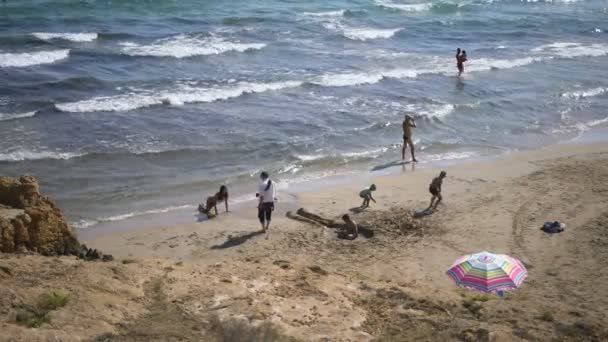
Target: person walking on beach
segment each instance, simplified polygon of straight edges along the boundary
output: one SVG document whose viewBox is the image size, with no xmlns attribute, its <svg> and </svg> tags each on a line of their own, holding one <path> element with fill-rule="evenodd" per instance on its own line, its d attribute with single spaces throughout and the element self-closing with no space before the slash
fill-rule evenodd
<svg viewBox="0 0 608 342">
<path fill-rule="evenodd" d="M 432 195 L 431 201 L 429 206 L 426 210 L 434 211 L 442 200 L 441 189 L 443 180 L 447 175 L 445 171 L 441 171 L 438 177 L 434 178 L 429 186 L 429 191 Z"/>
<path fill-rule="evenodd" d="M 225 205 L 226 212 L 229 212 L 228 207 L 228 190 L 225 185 L 221 185 L 219 190 L 214 196 L 209 196 L 206 200 L 206 207 L 200 204 L 198 210 L 202 213 L 206 214 L 210 218 L 214 217 L 209 214 L 213 208 L 215 211 L 215 216 L 219 215 L 218 214 L 217 204 L 223 201 Z"/>
<path fill-rule="evenodd" d="M 376 190 L 376 188 L 375 184 L 373 184 L 368 188 L 362 190 L 359 194 L 360 197 L 363 198 L 363 202 L 361 206 L 362 209 L 365 208 L 369 207 L 370 200 L 376 203 L 376 201 L 372 196 L 372 192 Z"/>
<path fill-rule="evenodd" d="M 262 226 L 262 231 L 267 232 L 270 224 L 272 213 L 274 209 L 274 203 L 276 195 L 276 183 L 270 179 L 268 173 L 264 171 L 260 175 L 261 180 L 259 186 L 258 192 L 255 196 L 259 198 L 258 209 L 258 217 L 260 222 Z M 268 238 L 268 235 L 265 236 Z"/>
<path fill-rule="evenodd" d="M 412 158 L 412 162 L 417 162 L 415 157 L 414 146 L 412 138 L 412 128 L 416 128 L 416 125 L 413 117 L 408 114 L 406 114 L 402 125 L 403 129 L 403 139 L 402 156 L 402 160 L 405 160 L 405 152 L 407 145 L 409 145 Z"/>
</svg>

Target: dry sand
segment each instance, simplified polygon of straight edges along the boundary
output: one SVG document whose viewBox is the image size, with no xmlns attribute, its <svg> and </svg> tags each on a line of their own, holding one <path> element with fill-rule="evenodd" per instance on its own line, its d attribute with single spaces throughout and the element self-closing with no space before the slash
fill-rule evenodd
<svg viewBox="0 0 608 342">
<path fill-rule="evenodd" d="M 378 187 L 376 205 L 352 217 L 375 235 L 350 241 L 336 239 L 335 230 L 283 217 L 275 218 L 268 240 L 259 232 L 254 209 L 226 214 L 210 221 L 188 225 L 148 227 L 127 232 L 85 236 L 85 242 L 117 257 L 117 262 L 86 262 L 65 257 L 47 258 L 31 255 L 0 255 L 0 341 L 62 340 L 175 341 L 179 340 L 238 341 L 302 340 L 325 341 L 427 341 L 608 340 L 608 271 L 604 264 L 608 258 L 608 143 L 579 145 L 566 144 L 535 151 L 515 153 L 497 160 L 481 161 L 446 167 L 448 176 L 444 182 L 444 203 L 434 215 L 420 219 L 411 219 L 411 210 L 428 206 L 428 183 L 440 170 L 406 167 L 397 174 L 386 176 L 369 176 L 366 183 L 356 182 L 298 195 L 298 205 L 333 220 L 360 204 L 357 192 L 373 181 Z M 482 295 L 455 287 L 444 272 L 458 256 L 484 250 L 512 255 L 522 260 L 530 273 L 522 288 L 502 298 Z M 67 305 L 48 314 L 50 321 L 36 330 L 14 323 L 19 310 L 35 305 L 39 295 L 55 291 L 71 295 Z M 568 224 L 565 232 L 551 236 L 539 230 L 544 221 L 560 220 Z"/>
</svg>

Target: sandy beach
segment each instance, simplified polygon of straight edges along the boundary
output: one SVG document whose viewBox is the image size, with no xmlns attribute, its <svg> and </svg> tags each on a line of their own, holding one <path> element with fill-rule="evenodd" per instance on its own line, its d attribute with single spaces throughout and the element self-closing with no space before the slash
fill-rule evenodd
<svg viewBox="0 0 608 342">
<path fill-rule="evenodd" d="M 85 243 L 114 255 L 115 262 L 87 262 L 64 257 L 50 259 L 32 255 L 0 255 L 0 264 L 12 271 L 1 275 L 2 309 L 27 302 L 46 290 L 69 292 L 71 299 L 67 306 L 51 314 L 51 322 L 35 330 L 2 321 L 2 340 L 92 340 L 143 341 L 210 340 L 227 341 L 300 340 L 323 341 L 414 341 L 429 340 L 498 341 L 531 340 L 580 340 L 599 341 L 608 339 L 607 271 L 601 266 L 608 258 L 606 247 L 608 243 L 608 143 L 562 144 L 538 150 L 513 153 L 500 159 L 472 162 L 446 167 L 448 175 L 444 182 L 444 202 L 435 214 L 418 220 L 411 217 L 412 210 L 428 206 L 428 183 L 440 170 L 407 165 L 395 174 L 368 177 L 378 186 L 376 205 L 352 216 L 359 224 L 373 232 L 373 238 L 361 236 L 353 241 L 336 239 L 336 230 L 287 218 L 283 209 L 278 211 L 267 240 L 259 231 L 254 208 L 236 211 L 205 222 L 176 226 L 150 226 L 124 232 L 98 233 L 80 237 Z M 511 255 L 522 260 L 530 273 L 522 287 L 502 298 L 457 288 L 444 273 L 458 256 L 483 250 Z M 359 181 L 299 194 L 296 206 L 334 220 L 361 203 L 356 194 L 365 184 Z M 539 230 L 544 222 L 556 220 L 567 223 L 566 231 L 552 236 Z"/>
</svg>

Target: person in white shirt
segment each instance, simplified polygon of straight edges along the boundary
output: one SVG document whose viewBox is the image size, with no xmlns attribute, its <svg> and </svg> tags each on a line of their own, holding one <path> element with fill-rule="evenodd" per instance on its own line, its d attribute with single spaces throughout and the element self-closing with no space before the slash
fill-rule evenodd
<svg viewBox="0 0 608 342">
<path fill-rule="evenodd" d="M 261 181 L 259 185 L 259 189 L 256 195 L 259 199 L 258 210 L 258 217 L 262 226 L 262 231 L 267 232 L 271 220 L 272 212 L 274 209 L 274 203 L 276 195 L 276 183 L 272 181 L 269 177 L 268 173 L 264 171 L 260 174 Z"/>
</svg>

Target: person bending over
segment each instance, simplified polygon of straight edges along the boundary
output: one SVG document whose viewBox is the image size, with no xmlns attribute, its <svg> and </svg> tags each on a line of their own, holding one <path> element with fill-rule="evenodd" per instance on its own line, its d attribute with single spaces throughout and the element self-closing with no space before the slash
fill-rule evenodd
<svg viewBox="0 0 608 342">
<path fill-rule="evenodd" d="M 441 171 L 438 177 L 434 178 L 429 186 L 429 191 L 432 195 L 431 201 L 429 206 L 426 210 L 435 210 L 442 199 L 441 191 L 442 185 L 443 180 L 447 175 L 445 171 Z"/>
<path fill-rule="evenodd" d="M 225 205 L 226 212 L 229 212 L 228 207 L 228 198 L 229 196 L 227 187 L 223 184 L 215 195 L 207 197 L 205 206 L 199 204 L 199 211 L 206 214 L 209 218 L 213 217 L 211 214 L 211 210 L 214 209 L 215 213 L 214 217 L 218 215 L 217 204 L 223 201 Z"/>
<path fill-rule="evenodd" d="M 370 200 L 376 203 L 376 201 L 372 196 L 372 192 L 376 190 L 376 186 L 373 184 L 368 188 L 362 190 L 359 194 L 360 197 L 363 198 L 363 202 L 361 206 L 361 208 L 365 208 L 369 207 Z"/>
</svg>

